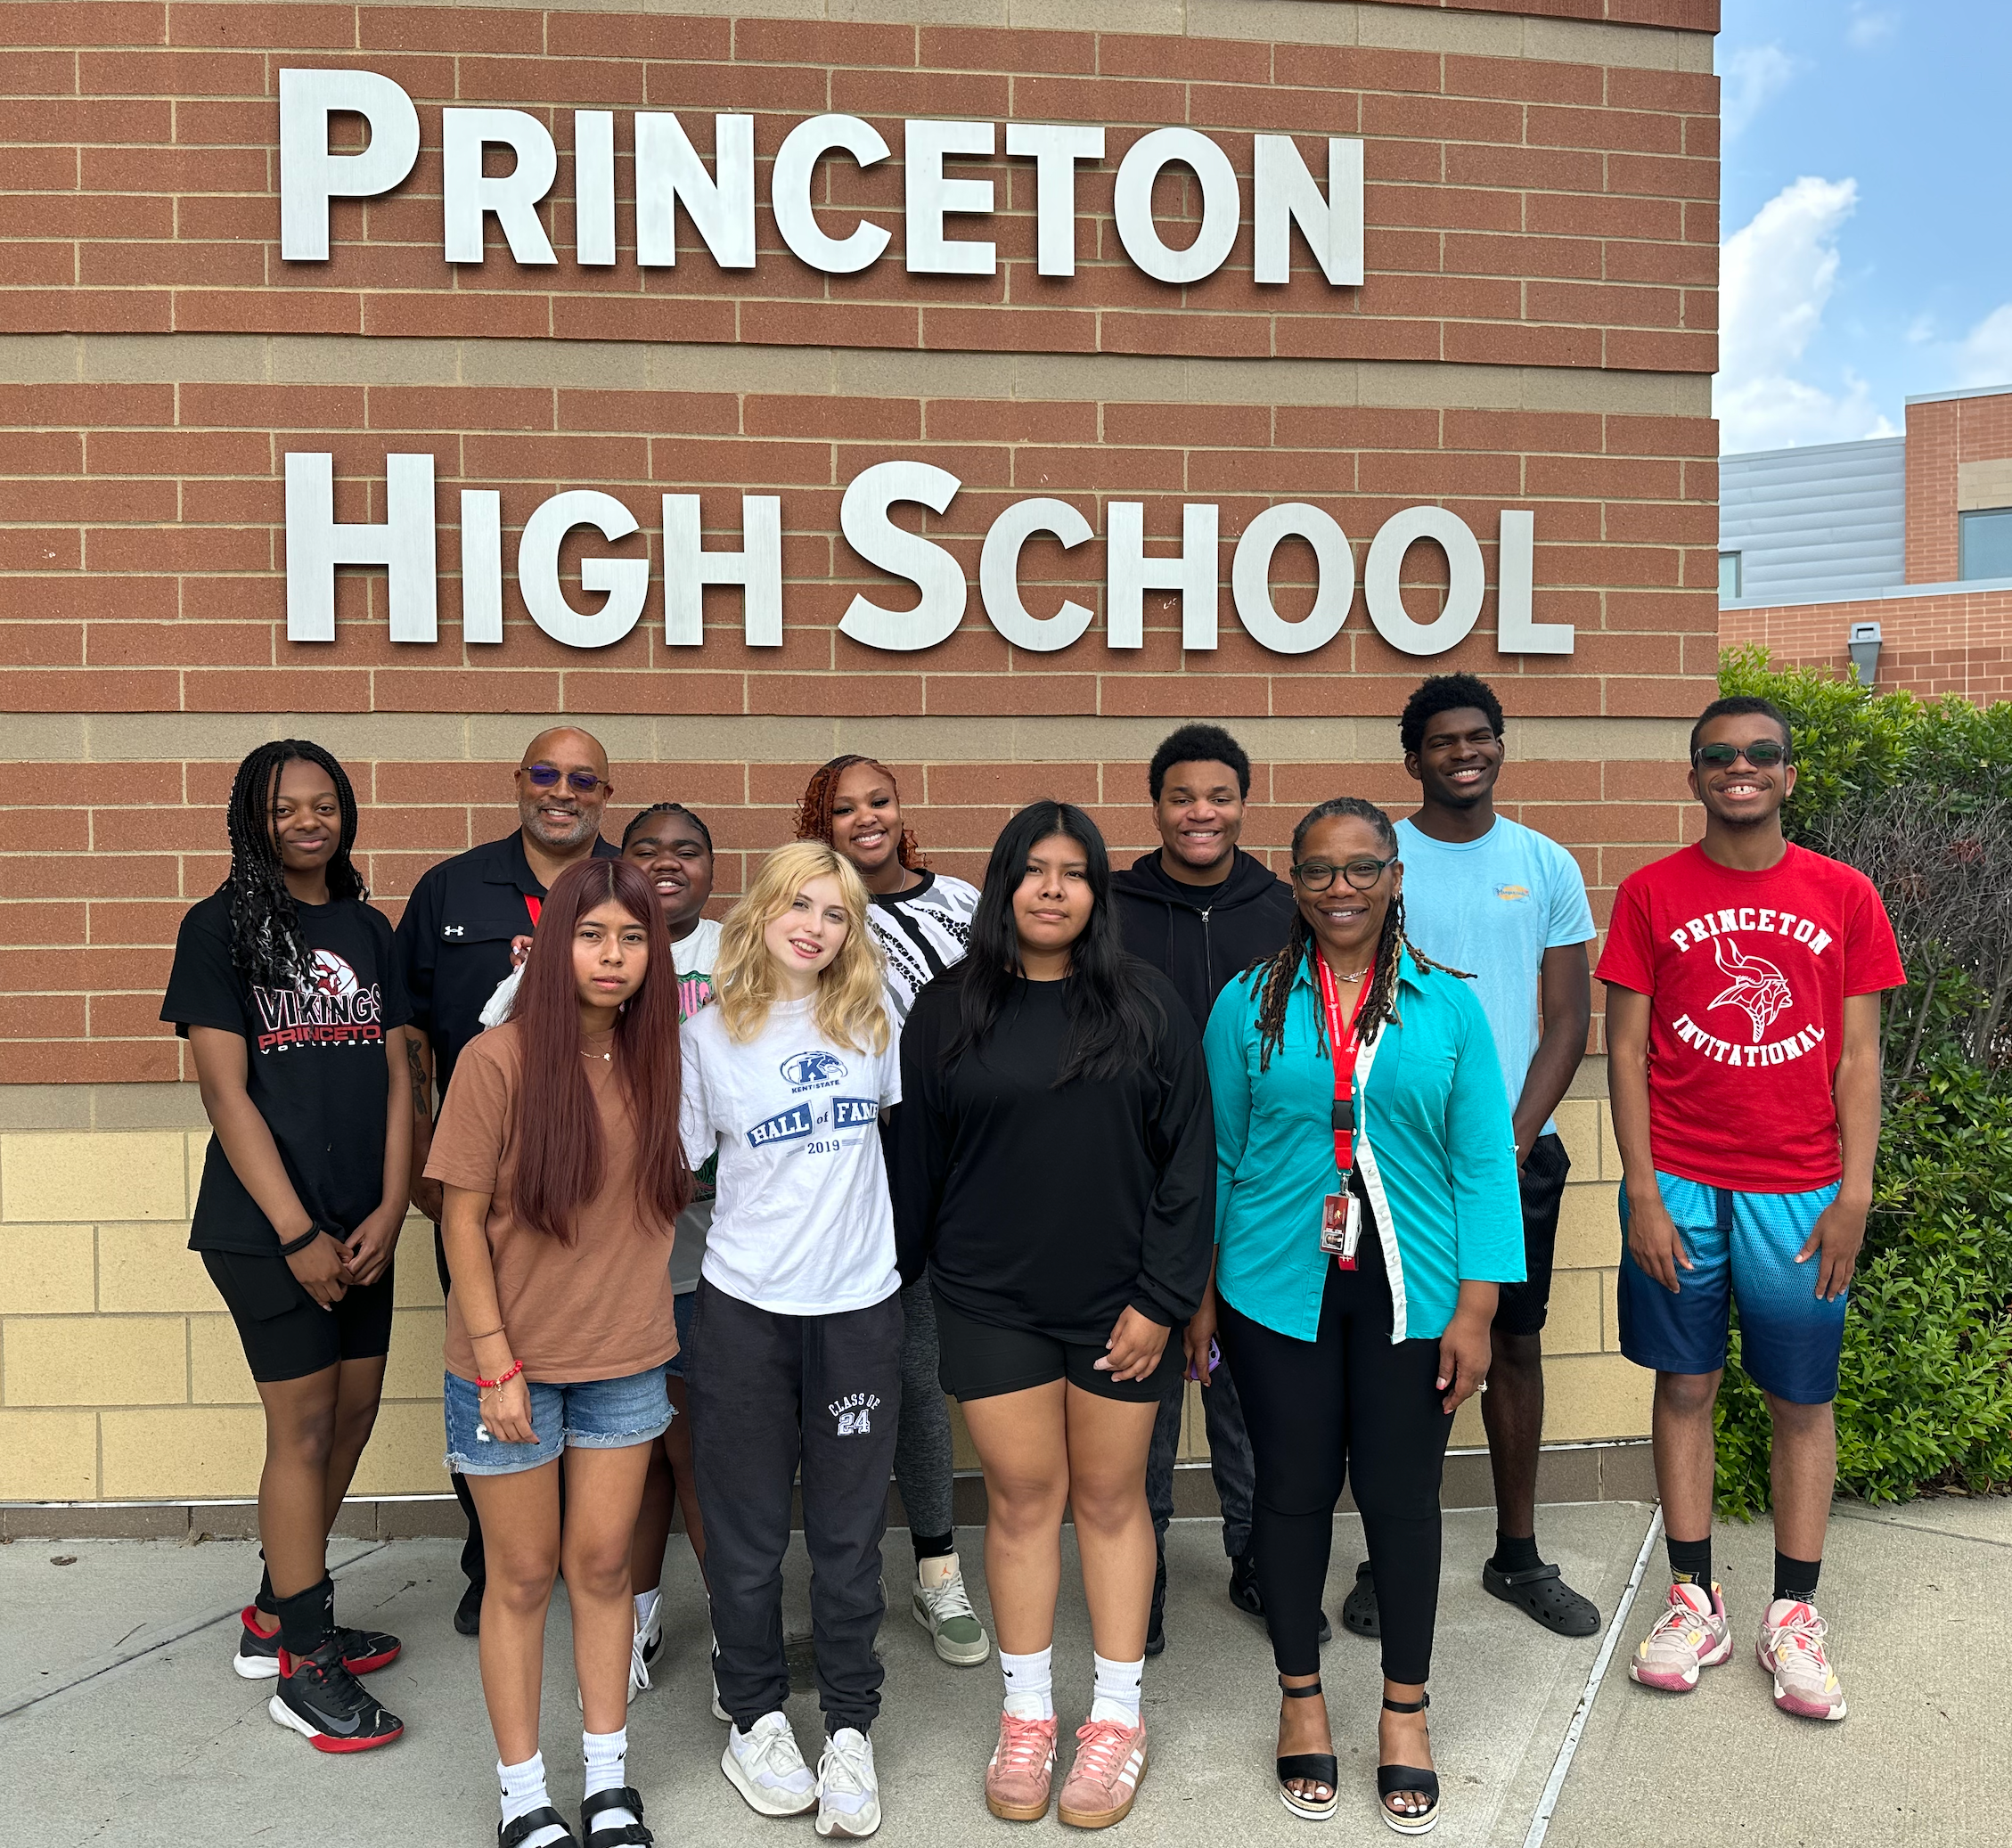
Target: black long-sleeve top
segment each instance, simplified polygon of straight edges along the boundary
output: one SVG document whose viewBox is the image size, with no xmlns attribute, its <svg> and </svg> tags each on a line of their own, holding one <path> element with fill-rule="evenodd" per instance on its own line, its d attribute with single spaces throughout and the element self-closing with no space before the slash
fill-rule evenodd
<svg viewBox="0 0 2012 1848">
<path fill-rule="evenodd" d="M 1054 1085 L 1067 1035 L 1066 982 L 1018 982 L 986 1042 L 946 1068 L 945 1051 L 958 1033 L 961 989 L 955 968 L 920 990 L 902 1035 L 903 1102 L 897 1117 L 895 1199 L 904 1276 L 915 1278 L 925 1257 L 933 1283 L 953 1306 L 983 1323 L 1032 1329 L 1066 1342 L 1102 1345 L 1126 1305 L 1164 1326 L 1184 1322 L 1197 1309 L 1207 1278 L 1214 1232 L 1215 1160 L 1212 1106 L 1198 1033 L 1177 991 L 1156 969 L 1133 963 L 1164 1018 L 1145 1062 L 1121 1078 Z"/>
</svg>

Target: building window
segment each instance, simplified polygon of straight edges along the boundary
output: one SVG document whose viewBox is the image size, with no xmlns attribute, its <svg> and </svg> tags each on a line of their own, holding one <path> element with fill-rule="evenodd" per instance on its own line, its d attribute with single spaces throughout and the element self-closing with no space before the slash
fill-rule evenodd
<svg viewBox="0 0 2012 1848">
<path fill-rule="evenodd" d="M 1959 512 L 1959 577 L 1964 580 L 2012 578 L 2012 508 L 2002 508 Z"/>
<path fill-rule="evenodd" d="M 1738 600 L 1742 595 L 1742 554 L 1738 552 L 1721 552 L 1718 556 L 1718 593 L 1722 602 Z"/>
</svg>

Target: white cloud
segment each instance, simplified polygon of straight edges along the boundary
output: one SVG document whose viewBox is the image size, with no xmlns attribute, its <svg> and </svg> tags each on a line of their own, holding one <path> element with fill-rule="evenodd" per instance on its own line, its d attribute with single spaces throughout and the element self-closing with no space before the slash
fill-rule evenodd
<svg viewBox="0 0 2012 1848">
<path fill-rule="evenodd" d="M 1923 345 L 1934 343 L 1936 337 L 1936 323 L 1933 315 L 1926 310 L 1916 315 L 1908 325 L 1904 337 L 1910 345 Z"/>
<path fill-rule="evenodd" d="M 1777 43 L 1734 49 L 1726 60 L 1722 109 L 1722 129 L 1728 139 L 1735 138 L 1747 127 L 1767 101 L 1787 86 L 1796 72 L 1796 63 Z"/>
<path fill-rule="evenodd" d="M 1999 307 L 1972 328 L 1958 348 L 1958 372 L 1959 385 L 1966 387 L 2001 385 L 2012 380 L 2012 302 Z"/>
<path fill-rule="evenodd" d="M 1840 391 L 1829 391 L 1795 375 L 1804 353 L 1820 326 L 1839 268 L 1838 235 L 1858 203 L 1856 182 L 1803 176 L 1788 184 L 1726 241 L 1722 249 L 1721 368 L 1713 391 L 1723 449 L 1730 453 L 1896 433 L 1874 405 L 1866 382 L 1846 372 Z M 2008 313 L 2006 332 L 2012 346 L 2012 313 Z"/>
<path fill-rule="evenodd" d="M 1896 13 L 1889 10 L 1876 10 L 1864 0 L 1854 0 L 1845 33 L 1846 43 L 1854 50 L 1864 51 L 1874 49 L 1898 33 L 1900 20 Z"/>
</svg>

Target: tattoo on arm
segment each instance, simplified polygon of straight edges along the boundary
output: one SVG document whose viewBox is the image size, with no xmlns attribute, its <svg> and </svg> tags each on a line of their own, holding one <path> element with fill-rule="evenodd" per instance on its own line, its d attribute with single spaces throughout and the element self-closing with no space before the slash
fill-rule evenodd
<svg viewBox="0 0 2012 1848">
<path fill-rule="evenodd" d="M 408 1037 L 405 1044 L 414 1110 L 418 1120 L 430 1123 L 430 1081 L 421 1061 L 419 1047 L 416 1042 Z"/>
</svg>

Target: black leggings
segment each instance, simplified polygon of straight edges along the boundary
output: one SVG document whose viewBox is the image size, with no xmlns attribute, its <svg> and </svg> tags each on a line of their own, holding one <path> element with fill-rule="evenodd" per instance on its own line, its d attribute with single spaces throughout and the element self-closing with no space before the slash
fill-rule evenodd
<svg viewBox="0 0 2012 1848">
<path fill-rule="evenodd" d="M 1352 1273 L 1329 1263 L 1315 1341 L 1284 1337 L 1221 1302 L 1219 1333 L 1243 1400 L 1255 1468 L 1252 1550 L 1278 1671 L 1289 1676 L 1318 1673 L 1320 1607 L 1328 1571 L 1334 1512 L 1350 1465 L 1377 1588 L 1385 1677 L 1401 1684 L 1423 1683 L 1429 1676 L 1441 1560 L 1440 1476 L 1452 1425 L 1435 1386 L 1439 1348 L 1437 1338 L 1391 1342 L 1392 1303 L 1380 1251 L 1372 1228 L 1362 1239 L 1360 1268 Z"/>
</svg>

